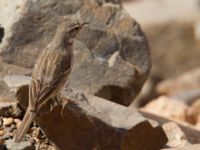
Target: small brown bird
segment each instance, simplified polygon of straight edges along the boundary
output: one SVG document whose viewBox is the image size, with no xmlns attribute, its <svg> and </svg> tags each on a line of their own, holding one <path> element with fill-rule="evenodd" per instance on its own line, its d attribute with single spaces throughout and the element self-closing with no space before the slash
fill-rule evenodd
<svg viewBox="0 0 200 150">
<path fill-rule="evenodd" d="M 46 47 L 38 58 L 35 65 L 32 76 L 32 80 L 30 84 L 29 91 L 29 104 L 22 122 L 19 128 L 16 133 L 15 141 L 20 142 L 25 134 L 29 128 L 34 118 L 40 110 L 41 108 L 48 100 L 50 98 L 57 95 L 63 88 L 71 70 L 73 57 L 73 40 L 82 27 L 86 24 L 84 23 L 80 23 L 79 18 L 78 20 L 75 16 L 71 17 L 65 18 L 63 22 L 58 26 L 55 36 L 48 46 Z"/>
</svg>

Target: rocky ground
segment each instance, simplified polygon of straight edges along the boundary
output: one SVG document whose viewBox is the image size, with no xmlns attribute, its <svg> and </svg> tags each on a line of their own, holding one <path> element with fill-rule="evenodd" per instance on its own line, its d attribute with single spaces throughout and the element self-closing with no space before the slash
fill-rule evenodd
<svg viewBox="0 0 200 150">
<path fill-rule="evenodd" d="M 199 136 L 190 140 L 189 141 L 190 136 L 186 135 L 189 134 L 182 129 L 178 125 L 184 126 L 185 128 L 194 130 L 197 134 L 200 130 L 199 124 L 200 112 L 200 99 L 199 101 L 200 96 L 199 85 L 200 74 L 199 69 L 196 69 L 185 73 L 175 78 L 165 80 L 159 83 L 156 87 L 156 89 L 159 94 L 158 98 L 152 100 L 139 110 L 142 112 L 148 112 L 149 114 L 153 114 L 160 117 L 165 118 L 171 121 L 171 122 L 164 124 L 163 127 L 166 133 L 173 130 L 174 135 L 167 136 L 169 139 L 173 138 L 173 141 L 168 143 L 173 147 L 177 147 L 182 148 L 189 144 L 193 143 L 199 143 Z M 199 147 L 194 148 L 199 150 Z"/>
<path fill-rule="evenodd" d="M 161 1 L 159 0 L 125 1 L 123 9 L 120 0 L 87 0 L 81 1 L 67 0 L 60 2 L 52 0 L 47 2 L 38 0 L 26 2 L 18 0 L 14 2 L 4 1 L 0 5 L 0 11 L 3 15 L 0 19 L 0 143 L 0 150 L 52 150 L 56 149 L 83 150 L 156 150 L 200 150 L 200 72 L 198 59 L 200 55 L 199 34 L 199 9 L 198 0 L 176 0 Z M 20 125 L 28 103 L 28 86 L 34 62 L 42 48 L 50 41 L 54 34 L 57 23 L 62 16 L 78 14 L 85 20 L 92 22 L 89 26 L 83 29 L 82 33 L 76 40 L 74 51 L 75 57 L 75 63 L 67 87 L 71 89 L 78 89 L 78 93 L 71 90 L 63 89 L 58 105 L 54 106 L 53 111 L 38 115 L 21 143 L 14 143 L 14 137 L 16 130 Z M 149 44 L 152 52 L 152 65 L 150 59 Z M 48 103 L 43 110 L 48 110 Z M 132 17 L 128 15 L 124 9 L 128 11 Z M 191 12 L 185 14 L 181 12 Z M 66 106 L 66 100 L 69 101 Z M 181 7 L 173 7 L 177 5 Z M 137 22 L 132 18 L 136 18 Z M 141 93 L 137 96 L 141 89 Z"/>
<path fill-rule="evenodd" d="M 30 129 L 24 139 L 20 144 L 16 144 L 13 139 L 17 128 L 20 126 L 23 116 L 25 112 L 16 100 L 17 99 L 13 96 L 13 92 L 9 92 L 6 90 L 10 88 L 8 86 L 1 81 L 1 91 L 7 92 L 5 94 L 1 93 L 0 99 L 0 146 L 1 144 L 0 149 L 3 150 L 8 150 L 6 149 L 15 150 L 20 150 L 25 149 L 29 150 L 34 149 L 45 149 L 51 150 L 55 149 L 49 142 L 47 138 L 45 136 L 41 131 L 39 127 L 34 123 L 32 124 Z"/>
</svg>

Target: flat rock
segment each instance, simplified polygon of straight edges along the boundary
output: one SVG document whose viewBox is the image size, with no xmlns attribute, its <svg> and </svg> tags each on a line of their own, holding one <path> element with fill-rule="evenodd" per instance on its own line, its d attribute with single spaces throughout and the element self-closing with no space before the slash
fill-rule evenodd
<svg viewBox="0 0 200 150">
<path fill-rule="evenodd" d="M 129 105 L 132 101 L 139 93 L 149 73 L 151 65 L 148 43 L 140 27 L 135 20 L 130 17 L 127 12 L 123 9 L 119 0 L 85 0 L 81 1 L 77 0 L 67 0 L 61 1 L 53 0 L 49 1 L 33 0 L 25 1 L 19 0 L 14 3 L 8 1 L 4 1 L 4 5 L 0 4 L 0 9 L 6 17 L 0 18 L 0 22 L 5 29 L 5 35 L 1 44 L 0 49 L 2 60 L 6 63 L 12 64 L 28 68 L 32 68 L 38 55 L 51 40 L 54 36 L 57 25 L 62 17 L 68 15 L 78 15 L 84 21 L 90 22 L 88 26 L 83 28 L 76 40 L 74 46 L 75 63 L 68 83 L 69 87 L 79 89 L 100 97 L 125 105 Z M 14 8 L 8 12 L 9 8 Z"/>
<path fill-rule="evenodd" d="M 59 149 L 78 150 L 103 149 L 104 150 L 147 150 L 145 149 L 151 150 L 160 149 L 167 141 L 166 137 L 161 127 L 157 125 L 153 125 L 149 122 L 143 117 L 135 110 L 133 108 L 129 108 L 113 103 L 101 98 L 93 96 L 87 93 L 83 94 L 78 93 L 78 95 L 72 91 L 70 97 L 68 90 L 64 90 L 60 98 L 56 98 L 61 103 L 54 107 L 52 111 L 43 115 L 36 117 L 35 121 L 39 125 L 46 135 L 50 141 L 52 141 Z M 17 92 L 18 98 L 20 102 L 27 101 L 28 91 L 28 86 L 22 86 Z M 20 93 L 25 93 L 21 95 Z"/>
<path fill-rule="evenodd" d="M 26 85 L 30 83 L 31 77 L 26 76 L 14 75 L 9 75 L 5 76 L 3 80 L 4 80 L 4 81 L 7 85 L 9 87 L 10 91 L 16 91 L 18 87 L 22 85 Z"/>
<path fill-rule="evenodd" d="M 198 68 L 184 73 L 174 78 L 173 78 L 166 80 L 165 80 L 158 85 L 157 90 L 160 94 L 177 95 L 182 92 L 183 93 L 189 91 L 190 91 L 194 90 L 193 95 L 197 97 L 196 98 L 200 97 L 200 69 Z M 196 91 L 196 92 L 194 91 L 195 89 Z M 186 94 L 185 96 L 187 96 Z M 192 93 L 191 94 L 192 96 Z M 184 97 L 183 98 L 184 100 Z"/>
<path fill-rule="evenodd" d="M 188 107 L 186 104 L 180 101 L 175 100 L 171 98 L 164 96 L 162 96 L 148 103 L 145 107 L 141 108 L 141 110 L 154 114 L 165 117 L 166 118 L 174 120 L 181 122 L 185 122 L 186 120 L 186 115 Z"/>
<path fill-rule="evenodd" d="M 162 126 L 168 138 L 168 143 L 166 145 L 169 147 L 177 148 L 181 148 L 191 144 L 187 139 L 187 137 L 180 127 L 175 123 L 174 122 L 171 122 L 163 124 L 163 126 Z"/>
<path fill-rule="evenodd" d="M 13 94 L 9 93 L 9 88 L 5 82 L 2 80 L 4 79 L 0 80 L 0 92 L 1 90 L 0 96 L 3 97 L 8 97 L 12 95 Z"/>
<path fill-rule="evenodd" d="M 181 131 L 183 131 L 186 136 L 187 141 L 192 144 L 196 144 L 200 143 L 200 131 L 195 129 L 188 125 L 180 123 L 175 123 L 180 127 Z M 139 112 L 145 117 L 148 119 L 154 120 L 155 121 L 159 123 L 159 125 L 163 125 L 162 126 L 166 123 L 172 122 L 172 120 L 153 114 L 140 110 Z M 166 134 L 170 133 L 171 135 L 171 132 L 166 132 Z M 169 134 L 168 136 L 170 136 Z"/>
<path fill-rule="evenodd" d="M 164 150 L 199 150 L 200 148 L 200 144 L 195 144 L 193 145 L 188 146 L 181 148 L 175 148 L 161 149 Z"/>
<path fill-rule="evenodd" d="M 0 78 L 2 78 L 7 75 L 29 75 L 30 77 L 32 70 L 30 69 L 18 66 L 11 64 L 6 63 L 1 60 L 1 57 L 0 59 Z"/>
</svg>

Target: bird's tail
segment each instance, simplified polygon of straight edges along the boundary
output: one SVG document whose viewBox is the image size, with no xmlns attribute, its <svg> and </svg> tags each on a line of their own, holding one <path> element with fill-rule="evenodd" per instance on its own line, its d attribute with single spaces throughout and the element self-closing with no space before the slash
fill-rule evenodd
<svg viewBox="0 0 200 150">
<path fill-rule="evenodd" d="M 17 130 L 15 140 L 15 142 L 19 143 L 20 142 L 21 142 L 24 136 L 28 130 L 35 116 L 35 112 L 31 112 L 28 108 L 27 110 L 24 117 L 22 122 L 20 126 Z"/>
</svg>

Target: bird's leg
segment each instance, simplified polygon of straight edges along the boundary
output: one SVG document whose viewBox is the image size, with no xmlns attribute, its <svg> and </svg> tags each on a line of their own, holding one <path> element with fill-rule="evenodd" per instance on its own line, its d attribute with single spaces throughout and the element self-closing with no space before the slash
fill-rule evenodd
<svg viewBox="0 0 200 150">
<path fill-rule="evenodd" d="M 62 106 L 61 115 L 64 119 L 64 111 L 67 104 L 69 104 L 69 99 L 63 98 L 59 100 L 62 100 L 61 104 Z"/>
<path fill-rule="evenodd" d="M 59 105 L 59 103 L 57 97 L 58 96 L 55 96 L 49 99 L 44 103 L 42 105 L 39 111 L 39 115 L 41 116 L 47 114 L 52 111 L 53 111 L 54 108 Z"/>
<path fill-rule="evenodd" d="M 66 88 L 62 94 L 64 96 L 68 99 L 72 100 L 73 101 L 83 101 L 87 103 L 88 104 L 89 103 L 87 98 L 85 96 L 83 92 L 79 90 L 72 88 Z"/>
</svg>

